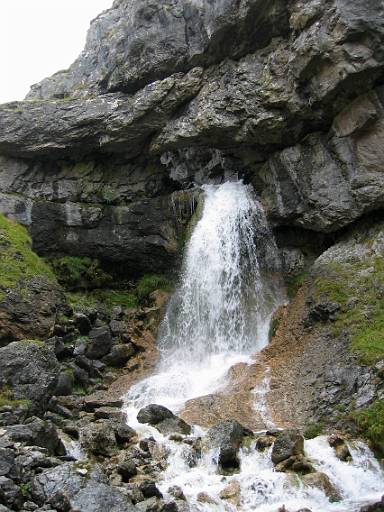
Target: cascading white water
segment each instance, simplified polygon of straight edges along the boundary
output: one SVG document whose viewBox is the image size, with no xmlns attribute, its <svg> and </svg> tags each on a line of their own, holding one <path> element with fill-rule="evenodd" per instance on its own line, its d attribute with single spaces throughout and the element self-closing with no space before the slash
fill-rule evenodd
<svg viewBox="0 0 384 512">
<path fill-rule="evenodd" d="M 170 302 L 158 341 L 161 357 L 155 373 L 132 387 L 126 398 L 126 410 L 129 424 L 137 429 L 140 435 L 154 438 L 168 451 L 168 466 L 157 483 L 166 498 L 170 485 L 179 485 L 183 490 L 192 511 L 242 511 L 275 512 L 284 505 L 289 512 L 309 507 L 312 512 L 356 512 L 366 501 L 379 499 L 383 486 L 384 475 L 369 449 L 361 443 L 350 447 L 354 462 L 340 462 L 324 436 L 305 442 L 305 451 L 315 468 L 326 473 L 341 494 L 342 501 L 332 504 L 321 490 L 303 486 L 297 476 L 276 472 L 271 460 L 270 451 L 258 452 L 254 444 L 240 452 L 240 473 L 226 477 L 218 473 L 215 452 L 207 452 L 192 468 L 190 464 L 192 448 L 187 444 L 172 441 L 152 427 L 138 424 L 136 416 L 140 408 L 151 403 L 162 404 L 177 413 L 189 399 L 217 391 L 224 383 L 229 368 L 238 362 L 248 360 L 250 355 L 260 350 L 266 345 L 269 322 L 272 312 L 284 299 L 279 278 L 280 266 L 277 249 L 260 205 L 252 194 L 252 189 L 240 182 L 204 187 L 205 196 L 203 212 L 188 244 L 180 286 Z M 254 391 L 257 412 L 269 423 L 266 396 L 269 386 L 269 373 Z M 220 499 L 220 492 L 234 479 L 241 487 L 241 505 L 237 507 Z M 199 492 L 207 493 L 215 504 L 198 502 Z M 204 430 L 194 426 L 194 435 L 204 435 Z"/>
<path fill-rule="evenodd" d="M 132 411 L 149 403 L 160 403 L 177 412 L 188 399 L 214 392 L 220 387 L 229 368 L 238 362 L 247 360 L 248 356 L 262 349 L 267 342 L 270 316 L 282 299 L 282 289 L 279 277 L 280 266 L 278 252 L 261 206 L 254 197 L 251 187 L 239 182 L 228 182 L 220 186 L 204 186 L 204 206 L 201 218 L 197 224 L 187 247 L 181 283 L 171 300 L 161 328 L 158 343 L 161 359 L 155 374 L 132 388 L 127 399 L 135 407 Z"/>
</svg>

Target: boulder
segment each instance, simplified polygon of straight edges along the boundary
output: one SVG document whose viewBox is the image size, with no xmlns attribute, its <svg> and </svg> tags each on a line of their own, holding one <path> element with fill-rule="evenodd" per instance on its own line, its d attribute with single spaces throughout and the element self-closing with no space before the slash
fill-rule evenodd
<svg viewBox="0 0 384 512">
<path fill-rule="evenodd" d="M 337 434 L 332 434 L 328 439 L 330 446 L 334 448 L 336 456 L 342 461 L 351 461 L 352 457 L 346 441 L 343 437 Z"/>
<path fill-rule="evenodd" d="M 318 488 L 323 491 L 330 501 L 333 502 L 341 501 L 342 498 L 339 492 L 336 488 L 331 482 L 329 478 L 325 473 L 319 472 L 315 472 L 303 476 L 302 481 L 305 485 Z"/>
<path fill-rule="evenodd" d="M 80 512 L 104 512 L 107 510 L 111 512 L 134 512 L 134 508 L 130 501 L 117 489 L 108 485 L 106 479 L 97 467 L 92 467 L 88 465 L 83 466 L 79 463 L 66 463 L 51 469 L 45 471 L 34 478 L 31 484 L 30 489 L 31 494 L 35 501 L 41 505 L 44 503 L 54 501 L 60 498 L 56 494 L 64 495 L 69 503 L 71 508 Z"/>
<path fill-rule="evenodd" d="M 20 510 L 25 500 L 22 493 L 21 488 L 17 485 L 10 479 L 4 476 L 0 476 L 0 503 L 11 508 L 13 510 Z"/>
<path fill-rule="evenodd" d="M 152 404 L 140 410 L 137 416 L 138 421 L 141 423 L 147 423 L 153 426 L 158 430 L 165 435 L 176 433 L 187 435 L 191 434 L 191 427 L 183 420 L 175 415 L 168 409 L 160 405 Z"/>
<path fill-rule="evenodd" d="M 77 312 L 74 316 L 74 318 L 75 324 L 81 335 L 88 335 L 91 330 L 91 323 L 87 315 L 86 314 Z"/>
<path fill-rule="evenodd" d="M 284 430 L 279 433 L 277 438 L 273 446 L 272 455 L 272 460 L 275 465 L 293 456 L 304 455 L 304 437 L 296 430 Z"/>
<path fill-rule="evenodd" d="M 137 468 L 135 463 L 131 460 L 126 460 L 124 461 L 118 465 L 117 469 L 118 473 L 122 476 L 123 482 L 129 482 L 130 478 L 134 477 L 137 473 Z"/>
<path fill-rule="evenodd" d="M 148 481 L 143 481 L 139 486 L 139 488 L 145 498 L 150 498 L 154 497 L 158 498 L 162 498 L 162 494 L 157 487 L 155 483 L 156 482 Z"/>
<path fill-rule="evenodd" d="M 57 384 L 54 393 L 55 396 L 66 396 L 71 395 L 73 391 L 74 381 L 74 376 L 73 372 L 69 371 L 64 371 L 59 374 L 59 375 Z"/>
<path fill-rule="evenodd" d="M 60 368 L 59 364 L 53 350 L 42 342 L 25 340 L 11 343 L 0 349 L 0 387 L 4 389 L 9 389 L 14 399 L 20 400 L 28 400 L 31 404 L 32 409 L 39 411 L 44 411 L 55 390 L 59 374 Z"/>
<path fill-rule="evenodd" d="M 17 425 L 11 425 L 6 427 L 7 435 L 15 442 L 21 442 L 30 445 L 45 448 L 51 453 L 61 455 L 65 453 L 55 426 L 51 422 L 37 418 L 30 418 L 28 423 Z"/>
<path fill-rule="evenodd" d="M 154 426 L 166 419 L 170 419 L 174 417 L 174 414 L 170 410 L 163 406 L 155 404 L 151 404 L 141 409 L 138 414 L 137 418 L 140 423 L 147 423 Z"/>
<path fill-rule="evenodd" d="M 224 469 L 230 470 L 239 468 L 238 451 L 242 443 L 245 436 L 250 434 L 249 430 L 245 428 L 235 420 L 228 420 L 220 423 L 210 429 L 207 434 L 206 441 L 208 447 L 219 449 L 218 460 L 219 465 Z"/>
<path fill-rule="evenodd" d="M 93 454 L 108 457 L 112 456 L 118 449 L 116 437 L 110 423 L 106 421 L 99 420 L 93 423 L 90 423 L 83 428 L 81 432 L 81 444 L 85 449 Z"/>
<path fill-rule="evenodd" d="M 360 510 L 360 512 L 383 512 L 384 510 L 384 494 L 380 501 L 367 505 L 363 506 Z"/>
<path fill-rule="evenodd" d="M 108 355 L 103 358 L 103 362 L 109 366 L 120 367 L 124 366 L 130 357 L 135 353 L 135 349 L 131 342 L 127 344 L 121 344 L 113 345 L 111 351 Z"/>
<path fill-rule="evenodd" d="M 239 482 L 235 480 L 232 480 L 220 493 L 219 495 L 221 499 L 230 503 L 236 507 L 240 507 L 241 501 L 241 487 Z"/>
<path fill-rule="evenodd" d="M 106 355 L 110 352 L 112 345 L 112 339 L 110 330 L 108 326 L 103 326 L 101 327 L 97 327 L 92 329 L 89 334 L 89 341 L 85 353 L 86 357 L 90 359 L 98 359 Z"/>
</svg>

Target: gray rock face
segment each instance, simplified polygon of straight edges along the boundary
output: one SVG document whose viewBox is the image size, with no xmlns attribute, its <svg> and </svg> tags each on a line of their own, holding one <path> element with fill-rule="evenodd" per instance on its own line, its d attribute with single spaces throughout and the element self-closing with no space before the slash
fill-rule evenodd
<svg viewBox="0 0 384 512">
<path fill-rule="evenodd" d="M 239 5 L 233 0 L 196 1 L 192 0 L 165 0 L 160 3 L 149 0 L 137 2 L 130 0 L 114 1 L 113 7 L 94 20 L 88 34 L 87 43 L 83 53 L 70 69 L 55 75 L 32 87 L 28 98 L 61 98 L 70 95 L 83 96 L 93 92 L 119 91 L 132 92 L 151 82 L 166 77 L 175 72 L 188 70 L 197 65 L 207 65 L 228 56 L 237 57 L 265 44 L 273 37 L 286 31 L 288 27 L 288 14 L 283 0 L 273 0 L 267 4 L 262 0 L 247 0 Z"/>
<path fill-rule="evenodd" d="M 117 489 L 107 485 L 106 480 L 97 469 L 90 470 L 86 468 L 82 468 L 70 462 L 44 472 L 40 475 L 36 476 L 31 486 L 31 493 L 37 503 L 43 503 L 51 500 L 59 494 L 66 496 L 69 501 L 71 508 L 84 512 L 103 512 L 106 510 L 113 512 L 130 512 L 134 511 L 134 507 Z"/>
<path fill-rule="evenodd" d="M 47 346 L 43 344 L 25 341 L 11 343 L 0 349 L 0 386 L 5 388 L 10 389 L 15 399 L 25 399 L 30 401 L 33 408 L 40 411 L 44 410 L 55 389 L 60 369 L 60 366 L 53 351 Z"/>
<path fill-rule="evenodd" d="M 246 429 L 235 420 L 228 420 L 218 424 L 210 429 L 207 434 L 207 441 L 210 448 L 219 448 L 219 456 L 218 461 L 221 467 L 225 469 L 233 469 L 239 467 L 238 451 L 245 435 L 250 434 Z"/>
<path fill-rule="evenodd" d="M 272 455 L 272 460 L 275 465 L 293 456 L 302 455 L 304 454 L 304 437 L 298 432 L 294 430 L 285 430 L 280 433 L 277 438 L 273 446 Z"/>
<path fill-rule="evenodd" d="M 288 3 L 281 0 L 163 0 L 120 0 L 92 23 L 85 50 L 67 72 L 61 72 L 33 87 L 28 100 L 0 106 L 0 153 L 8 158 L 0 158 L 0 210 L 28 226 L 38 253 L 92 255 L 114 263 L 124 263 L 129 272 L 164 272 L 177 266 L 184 226 L 194 211 L 179 204 L 174 191 L 195 183 L 217 182 L 238 175 L 253 183 L 275 225 L 293 225 L 320 232 L 334 232 L 367 212 L 382 208 L 383 114 L 383 63 L 384 16 L 382 1 L 344 0 L 294 0 Z M 183 211 L 182 220 L 174 213 Z"/>
</svg>

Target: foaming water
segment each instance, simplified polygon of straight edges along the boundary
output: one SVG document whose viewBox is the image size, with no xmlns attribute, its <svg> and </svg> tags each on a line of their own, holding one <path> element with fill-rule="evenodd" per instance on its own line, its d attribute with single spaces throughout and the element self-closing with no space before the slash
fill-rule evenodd
<svg viewBox="0 0 384 512">
<path fill-rule="evenodd" d="M 170 301 L 166 316 L 161 326 L 158 342 L 161 358 L 155 374 L 134 386 L 127 395 L 128 419 L 132 419 L 138 409 L 150 403 L 158 403 L 166 406 L 175 412 L 179 411 L 187 400 L 218 391 L 225 383 L 225 378 L 229 368 L 240 362 L 248 362 L 250 354 L 257 352 L 266 346 L 271 315 L 283 297 L 280 277 L 280 263 L 277 249 L 262 208 L 256 199 L 250 187 L 240 182 L 229 182 L 222 185 L 204 187 L 204 208 L 186 249 L 185 259 L 180 285 Z"/>
<path fill-rule="evenodd" d="M 158 344 L 161 355 L 159 364 L 153 375 L 133 386 L 126 397 L 126 408 L 129 424 L 136 429 L 140 437 L 153 437 L 167 452 L 167 467 L 161 474 L 157 484 L 166 499 L 171 498 L 167 493 L 171 486 L 181 486 L 191 511 L 241 511 L 276 512 L 283 506 L 290 512 L 306 508 L 314 512 L 357 512 L 363 504 L 380 499 L 383 488 L 384 475 L 373 455 L 363 443 L 349 446 L 353 462 L 340 462 L 324 436 L 305 442 L 306 455 L 317 470 L 326 473 L 342 497 L 341 502 L 331 503 L 322 490 L 304 485 L 298 475 L 277 472 L 271 460 L 271 449 L 259 452 L 254 443 L 240 451 L 240 472 L 227 477 L 219 473 L 217 464 L 218 454 L 215 450 L 203 450 L 202 455 L 191 464 L 194 449 L 187 443 L 173 441 L 148 425 L 139 425 L 136 417 L 139 409 L 151 403 L 161 404 L 176 412 L 180 411 L 187 400 L 216 392 L 225 386 L 228 369 L 239 362 L 255 362 L 249 358 L 267 344 L 269 323 L 273 311 L 285 300 L 279 277 L 280 265 L 277 249 L 262 209 L 248 186 L 239 182 L 205 187 L 204 209 L 187 246 L 180 285 L 171 300 L 160 333 Z M 269 428 L 274 424 L 269 416 L 266 397 L 269 390 L 269 371 L 254 392 L 255 410 Z M 241 487 L 237 505 L 221 499 L 220 494 L 234 480 Z M 193 426 L 193 437 L 204 437 L 205 431 L 197 426 Z M 203 503 L 199 500 L 199 493 L 206 493 L 212 501 Z"/>
</svg>

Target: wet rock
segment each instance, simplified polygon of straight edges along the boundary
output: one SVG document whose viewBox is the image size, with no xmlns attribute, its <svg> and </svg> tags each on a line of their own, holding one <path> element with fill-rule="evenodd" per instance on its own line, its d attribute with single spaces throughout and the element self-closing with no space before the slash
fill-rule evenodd
<svg viewBox="0 0 384 512">
<path fill-rule="evenodd" d="M 208 494 L 204 492 L 200 492 L 197 496 L 197 501 L 200 503 L 214 505 L 218 505 L 217 501 L 214 499 Z"/>
<path fill-rule="evenodd" d="M 341 436 L 337 434 L 334 434 L 330 436 L 329 435 L 328 442 L 335 450 L 336 456 L 342 461 L 351 461 L 352 457 L 349 449 L 345 439 Z"/>
<path fill-rule="evenodd" d="M 210 429 L 207 434 L 207 438 L 208 448 L 219 448 L 219 454 L 218 461 L 220 466 L 224 469 L 235 469 L 239 468 L 238 451 L 245 435 L 249 434 L 249 431 L 246 429 L 235 420 L 228 420 L 218 424 Z"/>
<path fill-rule="evenodd" d="M 151 497 L 161 498 L 163 497 L 161 492 L 159 490 L 154 482 L 149 481 L 145 481 L 139 485 L 139 488 L 145 498 L 153 498 Z"/>
<path fill-rule="evenodd" d="M 285 460 L 290 458 L 291 456 L 304 455 L 304 438 L 298 431 L 294 430 L 286 430 L 280 432 L 274 444 L 272 452 L 272 460 L 275 465 Z"/>
<path fill-rule="evenodd" d="M 154 426 L 166 419 L 171 419 L 175 416 L 170 410 L 163 406 L 155 404 L 152 404 L 145 407 L 138 412 L 137 418 L 140 423 L 147 423 Z"/>
<path fill-rule="evenodd" d="M 235 480 L 233 480 L 221 491 L 219 495 L 221 499 L 226 501 L 237 507 L 239 507 L 241 502 L 241 488 L 239 482 Z"/>
<path fill-rule="evenodd" d="M 384 496 L 383 496 L 380 501 L 372 504 L 368 505 L 365 506 L 360 509 L 360 512 L 383 512 L 384 510 Z"/>
<path fill-rule="evenodd" d="M 104 326 L 100 327 L 94 328 L 89 332 L 89 341 L 86 348 L 85 355 L 90 359 L 99 359 L 109 353 L 111 349 L 112 345 L 112 340 L 111 333 L 108 326 Z"/>
<path fill-rule="evenodd" d="M 331 502 L 341 501 L 342 498 L 338 490 L 334 487 L 329 478 L 325 473 L 319 472 L 309 474 L 302 476 L 302 482 L 306 485 L 317 488 L 323 491 Z"/>
<path fill-rule="evenodd" d="M 177 500 L 181 500 L 186 501 L 186 498 L 182 489 L 182 488 L 176 485 L 170 487 L 167 492 Z"/>
<path fill-rule="evenodd" d="M 103 358 L 103 362 L 109 366 L 118 367 L 124 366 L 131 356 L 135 353 L 135 349 L 131 342 L 127 344 L 122 344 L 114 345 L 111 350 L 110 354 L 109 354 Z"/>
<path fill-rule="evenodd" d="M 138 414 L 137 418 L 140 423 L 147 423 L 157 428 L 162 433 L 166 435 L 168 434 L 177 433 L 188 435 L 191 433 L 191 427 L 181 419 L 176 416 L 168 409 L 160 405 L 152 404 L 140 410 Z"/>
<path fill-rule="evenodd" d="M 30 401 L 31 407 L 37 411 L 44 411 L 46 408 L 56 386 L 60 368 L 59 364 L 53 350 L 44 344 L 39 342 L 27 341 L 20 341 L 11 343 L 4 347 L 0 348 L 0 387 L 10 390 L 15 399 L 25 399 Z"/>
<path fill-rule="evenodd" d="M 311 462 L 302 455 L 296 455 L 288 458 L 276 464 L 276 471 L 283 472 L 295 472 L 301 474 L 306 474 L 311 473 L 316 471 L 311 463 Z"/>
<path fill-rule="evenodd" d="M 257 438 L 256 444 L 256 448 L 257 450 L 262 451 L 271 446 L 272 446 L 276 439 L 276 437 L 271 435 L 265 435 Z"/>
<path fill-rule="evenodd" d="M 116 439 L 118 443 L 123 444 L 132 442 L 135 439 L 137 439 L 137 434 L 135 430 L 128 425 L 123 421 L 118 420 L 113 423 L 113 429 L 115 433 Z"/>
</svg>

